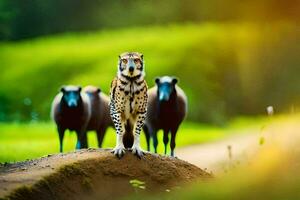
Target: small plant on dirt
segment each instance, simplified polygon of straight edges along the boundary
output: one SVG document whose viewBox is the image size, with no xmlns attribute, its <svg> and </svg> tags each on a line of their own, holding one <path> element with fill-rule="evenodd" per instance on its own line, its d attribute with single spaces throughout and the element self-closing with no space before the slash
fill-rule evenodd
<svg viewBox="0 0 300 200">
<path fill-rule="evenodd" d="M 229 160 L 232 160 L 232 146 L 230 145 L 228 145 L 227 148 Z"/>
<path fill-rule="evenodd" d="M 135 179 L 131 180 L 128 182 L 131 184 L 135 191 L 135 193 L 139 193 L 137 192 L 141 189 L 144 190 L 146 189 L 145 182 Z"/>
<path fill-rule="evenodd" d="M 263 145 L 265 142 L 265 138 L 262 136 L 261 135 L 259 142 L 260 145 Z"/>
<path fill-rule="evenodd" d="M 259 145 L 263 145 L 265 143 L 265 139 L 263 135 L 263 132 L 266 127 L 266 125 L 263 125 L 260 130 L 260 135 L 261 135 L 259 139 Z"/>
<path fill-rule="evenodd" d="M 259 139 L 259 145 L 260 145 L 262 146 L 265 142 L 265 137 L 263 135 L 264 130 L 266 129 L 267 125 L 263 125 L 260 130 L 260 133 L 261 135 Z M 269 106 L 266 108 L 267 114 L 270 118 L 271 117 L 274 115 L 274 108 L 273 106 Z"/>
</svg>

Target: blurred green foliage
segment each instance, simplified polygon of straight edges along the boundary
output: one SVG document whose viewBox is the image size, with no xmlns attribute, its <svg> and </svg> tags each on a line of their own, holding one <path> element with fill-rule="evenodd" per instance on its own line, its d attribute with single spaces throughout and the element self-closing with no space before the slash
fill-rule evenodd
<svg viewBox="0 0 300 200">
<path fill-rule="evenodd" d="M 164 75 L 174 75 L 180 79 L 179 85 L 185 90 L 189 99 L 189 120 L 224 124 L 228 118 L 238 115 L 265 113 L 265 106 L 271 105 L 275 106 L 275 111 L 289 111 L 292 106 L 295 110 L 300 103 L 300 62 L 298 52 L 300 52 L 300 43 L 299 26 L 287 23 L 276 23 L 266 27 L 261 25 L 225 23 L 219 24 L 208 23 L 200 25 L 188 24 L 184 25 L 152 26 L 141 28 L 135 28 L 80 34 L 76 33 L 41 38 L 19 42 L 6 42 L 0 44 L 1 73 L 0 78 L 0 121 L 8 121 L 49 120 L 50 103 L 62 84 L 75 84 L 84 85 L 93 84 L 99 86 L 105 93 L 109 92 L 110 83 L 117 71 L 117 56 L 124 51 L 139 51 L 145 54 L 147 80 L 150 87 L 154 85 L 154 77 Z"/>
<path fill-rule="evenodd" d="M 249 21 L 262 22 L 263 24 L 278 20 L 299 21 L 300 17 L 299 13 L 300 5 L 299 1 L 295 0 L 282 1 L 276 0 L 247 0 L 243 1 L 235 0 L 229 0 L 225 1 L 219 0 L 212 0 L 208 1 L 204 0 L 135 0 L 94 0 L 92 1 L 80 0 L 0 0 L 0 7 L 0 39 L 7 40 L 16 40 L 50 34 L 63 32 L 95 30 L 110 28 L 120 28 L 145 25 L 151 25 L 188 22 L 221 21 Z"/>
</svg>

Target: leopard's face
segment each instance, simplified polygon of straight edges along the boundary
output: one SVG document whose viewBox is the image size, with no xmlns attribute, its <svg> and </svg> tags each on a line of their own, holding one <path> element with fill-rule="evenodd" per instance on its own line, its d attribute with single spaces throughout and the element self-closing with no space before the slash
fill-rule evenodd
<svg viewBox="0 0 300 200">
<path fill-rule="evenodd" d="M 139 53 L 135 52 L 130 52 L 132 53 L 124 53 L 119 56 L 119 66 L 118 64 L 119 75 L 123 75 L 123 76 L 131 78 L 141 76 L 145 75 L 144 74 L 144 66 L 143 55 Z"/>
</svg>

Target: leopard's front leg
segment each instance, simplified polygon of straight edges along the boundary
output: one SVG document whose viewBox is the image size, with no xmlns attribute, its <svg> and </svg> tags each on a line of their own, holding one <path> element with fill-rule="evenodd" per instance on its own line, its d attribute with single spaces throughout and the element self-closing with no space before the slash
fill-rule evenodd
<svg viewBox="0 0 300 200">
<path fill-rule="evenodd" d="M 125 148 L 123 142 L 123 136 L 125 133 L 125 125 L 126 124 L 122 123 L 121 114 L 116 112 L 112 111 L 112 119 L 115 126 L 117 136 L 116 139 L 116 145 L 112 152 L 113 153 L 119 158 L 121 158 L 125 153 Z"/>
<path fill-rule="evenodd" d="M 142 112 L 144 113 L 138 113 L 136 117 L 136 122 L 133 124 L 135 124 L 133 130 L 134 137 L 134 141 L 133 145 L 131 149 L 133 154 L 137 155 L 140 159 L 144 154 L 144 153 L 140 146 L 140 134 L 142 127 L 143 127 L 146 115 L 146 112 Z"/>
</svg>

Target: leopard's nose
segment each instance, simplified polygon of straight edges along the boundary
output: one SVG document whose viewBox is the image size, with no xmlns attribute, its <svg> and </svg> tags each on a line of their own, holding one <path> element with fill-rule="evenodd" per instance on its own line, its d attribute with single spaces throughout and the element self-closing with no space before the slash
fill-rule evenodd
<svg viewBox="0 0 300 200">
<path fill-rule="evenodd" d="M 133 73 L 132 72 L 134 71 L 134 67 L 132 66 L 129 67 L 129 72 Z"/>
</svg>

